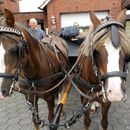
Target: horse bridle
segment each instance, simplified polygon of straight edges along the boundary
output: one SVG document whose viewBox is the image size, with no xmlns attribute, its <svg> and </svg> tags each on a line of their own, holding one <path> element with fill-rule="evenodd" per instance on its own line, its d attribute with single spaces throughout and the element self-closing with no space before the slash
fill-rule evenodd
<svg viewBox="0 0 130 130">
<path fill-rule="evenodd" d="M 101 82 L 110 77 L 120 77 L 126 80 L 127 73 L 126 73 L 128 69 L 128 66 L 127 68 L 128 64 L 126 62 L 126 64 L 124 72 L 120 71 L 115 71 L 109 72 L 105 74 L 101 74 L 96 64 L 93 54 L 94 50 L 93 45 L 91 45 L 91 55 L 93 67 L 94 72 L 96 76 L 96 78 L 97 76 L 100 82 Z M 105 28 L 110 28 L 114 27 L 115 28 L 116 26 L 117 30 L 119 26 L 120 27 L 124 29 L 124 25 L 118 21 L 116 20 L 112 20 L 108 21 L 98 26 L 94 32 L 93 33 L 93 38 L 95 35 L 96 34 L 100 31 Z M 118 45 L 113 45 L 116 46 Z"/>
<path fill-rule="evenodd" d="M 12 90 L 13 91 L 23 92 L 28 94 L 29 93 L 37 94 L 42 93 L 42 94 L 47 93 L 53 90 L 59 86 L 66 78 L 64 78 L 57 84 L 50 89 L 47 90 L 43 92 L 39 92 L 27 90 L 23 89 L 19 87 L 16 87 L 15 84 L 18 80 L 19 82 L 19 84 L 26 85 L 33 87 L 44 85 L 53 81 L 59 77 L 61 77 L 62 76 L 64 72 L 60 72 L 52 75 L 47 78 L 37 80 L 33 81 L 34 80 L 29 80 L 28 77 L 22 78 L 20 75 L 20 73 L 24 66 L 26 62 L 26 56 L 23 56 L 29 53 L 28 52 L 28 44 L 25 39 L 24 36 L 24 34 L 20 31 L 13 28 L 7 27 L 1 27 L 0 25 L 0 33 L 3 33 L 0 35 L 4 35 L 14 40 L 18 43 L 17 45 L 19 49 L 19 63 L 17 68 L 16 69 L 15 73 L 11 74 L 7 73 L 0 73 L 0 77 L 4 78 L 8 78 L 12 79 L 12 83 L 9 94 L 12 94 Z M 14 34 L 19 36 L 20 37 L 20 41 L 16 41 L 14 38 L 9 35 L 10 34 Z"/>
<path fill-rule="evenodd" d="M 17 46 L 18 44 L 19 54 L 19 62 L 18 66 L 16 70 L 13 74 L 5 73 L 0 73 L 0 79 L 1 77 L 4 78 L 9 78 L 13 79 L 13 82 L 16 82 L 18 80 L 18 76 L 22 69 L 25 63 L 25 53 L 27 53 L 27 44 L 26 40 L 25 40 L 23 35 L 21 31 L 15 29 L 10 27 L 6 27 L 0 26 L 0 33 L 1 33 L 0 35 L 5 35 L 7 37 L 12 39 L 18 43 Z M 14 38 L 9 35 L 9 34 L 13 34 L 18 36 L 20 37 L 20 41 L 15 40 Z"/>
</svg>

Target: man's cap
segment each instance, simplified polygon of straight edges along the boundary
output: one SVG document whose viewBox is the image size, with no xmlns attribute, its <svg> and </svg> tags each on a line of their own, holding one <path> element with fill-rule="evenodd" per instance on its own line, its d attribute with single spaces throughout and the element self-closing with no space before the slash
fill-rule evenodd
<svg viewBox="0 0 130 130">
<path fill-rule="evenodd" d="M 31 18 L 29 22 L 32 23 L 37 23 L 37 20 L 35 18 Z"/>
</svg>

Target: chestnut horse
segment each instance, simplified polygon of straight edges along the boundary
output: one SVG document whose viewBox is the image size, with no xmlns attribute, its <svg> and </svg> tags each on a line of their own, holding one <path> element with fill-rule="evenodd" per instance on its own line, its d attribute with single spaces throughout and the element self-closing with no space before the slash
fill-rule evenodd
<svg viewBox="0 0 130 130">
<path fill-rule="evenodd" d="M 61 80 L 64 76 L 63 66 L 66 70 L 67 69 L 68 63 L 68 47 L 66 43 L 60 38 L 56 36 L 52 36 L 52 37 L 49 42 L 50 43 L 41 43 L 30 34 L 26 28 L 19 23 L 15 22 L 15 19 L 12 12 L 6 9 L 4 11 L 4 16 L 0 18 L 0 74 L 1 80 L 0 84 L 1 88 L 1 93 L 0 97 L 2 98 L 7 96 L 11 93 L 13 88 L 12 89 L 13 86 L 15 90 L 17 89 L 22 93 L 25 95 L 27 103 L 28 103 L 29 107 L 32 112 L 32 117 L 35 128 L 35 130 L 39 130 L 39 125 L 41 124 L 41 120 L 39 119 L 38 112 L 38 99 L 40 98 L 44 99 L 47 103 L 49 113 L 48 114 L 48 120 L 51 122 L 54 116 L 54 101 L 57 94 L 59 90 L 60 86 L 56 86 Z M 19 81 L 19 87 L 14 85 L 17 80 Z"/>
<path fill-rule="evenodd" d="M 125 85 L 127 73 L 127 64 L 126 59 L 128 62 L 128 58 L 130 55 L 130 41 L 127 37 L 124 30 L 124 24 L 126 17 L 126 10 L 122 10 L 120 14 L 118 15 L 117 19 L 112 19 L 101 21 L 99 20 L 93 12 L 90 12 L 90 18 L 93 24 L 90 28 L 87 35 L 86 39 L 82 45 L 81 45 L 79 58 L 78 59 L 78 63 L 76 68 L 75 69 L 75 83 L 78 85 L 79 91 L 81 95 L 81 101 L 83 104 L 92 103 L 90 102 L 96 101 L 100 103 L 101 104 L 101 108 L 102 118 L 101 123 L 103 130 L 107 130 L 108 124 L 108 113 L 111 103 L 115 101 L 125 101 L 126 99 L 126 85 Z M 85 113 L 84 122 L 85 126 L 85 130 L 88 130 L 91 122 L 90 115 L 90 111 L 86 111 Z"/>
</svg>

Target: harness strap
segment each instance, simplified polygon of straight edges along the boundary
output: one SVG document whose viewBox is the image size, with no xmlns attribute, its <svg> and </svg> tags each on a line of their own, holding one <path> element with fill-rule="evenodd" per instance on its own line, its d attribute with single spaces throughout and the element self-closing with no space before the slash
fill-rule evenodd
<svg viewBox="0 0 130 130">
<path fill-rule="evenodd" d="M 125 79 L 126 81 L 126 75 L 127 77 L 126 73 L 125 73 L 121 71 L 112 71 L 114 72 L 109 72 L 105 74 L 101 75 L 100 76 L 100 80 L 105 80 L 106 78 L 113 77 L 121 77 Z"/>
<path fill-rule="evenodd" d="M 93 35 L 94 35 L 100 31 L 104 28 L 108 27 L 109 26 L 114 25 L 119 26 L 124 29 L 124 25 L 120 22 L 116 20 L 112 20 L 108 21 L 98 26 L 93 33 Z"/>
<path fill-rule="evenodd" d="M 59 72 L 59 73 L 54 74 L 51 76 L 50 76 L 47 78 L 34 81 L 29 81 L 31 80 L 25 79 L 20 77 L 19 79 L 19 83 L 20 85 L 24 85 L 31 86 L 33 83 L 35 87 L 38 87 L 46 85 L 52 82 L 62 76 L 63 76 L 63 72 Z"/>
<path fill-rule="evenodd" d="M 17 76 L 14 74 L 2 73 L 0 73 L 0 77 L 5 78 L 15 78 Z"/>
<path fill-rule="evenodd" d="M 50 54 L 48 52 L 48 48 L 44 48 L 43 46 L 43 48 L 46 54 L 47 60 L 48 58 L 49 66 L 49 70 L 51 75 L 54 73 L 52 72 L 56 72 L 56 67 L 51 57 L 50 58 Z M 45 47 L 46 47 L 46 46 L 45 45 Z M 49 47 L 49 49 L 50 49 L 50 48 Z"/>
<path fill-rule="evenodd" d="M 5 33 L 10 33 L 20 36 L 22 35 L 20 31 L 10 27 L 6 27 L 0 26 L 0 32 Z"/>
<path fill-rule="evenodd" d="M 80 75 L 76 75 L 75 79 L 74 77 L 74 82 L 77 84 L 81 85 L 90 90 L 94 89 L 92 90 L 95 92 L 96 91 L 100 91 L 102 87 L 100 84 L 95 85 L 97 84 L 92 84 L 84 80 Z"/>
</svg>

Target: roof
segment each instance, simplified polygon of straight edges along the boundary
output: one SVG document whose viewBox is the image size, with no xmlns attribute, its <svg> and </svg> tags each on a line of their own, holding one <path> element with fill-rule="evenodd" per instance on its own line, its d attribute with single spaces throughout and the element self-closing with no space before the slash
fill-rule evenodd
<svg viewBox="0 0 130 130">
<path fill-rule="evenodd" d="M 124 9 L 125 8 L 130 9 L 130 0 L 121 0 L 121 8 Z M 39 9 L 44 10 L 44 8 L 53 0 L 45 0 L 41 6 L 39 6 Z"/>
<path fill-rule="evenodd" d="M 39 9 L 43 10 L 51 1 L 52 0 L 45 0 L 41 6 L 40 5 Z"/>
<path fill-rule="evenodd" d="M 130 9 L 130 0 L 121 0 L 121 8 L 124 9 L 125 8 Z"/>
</svg>

